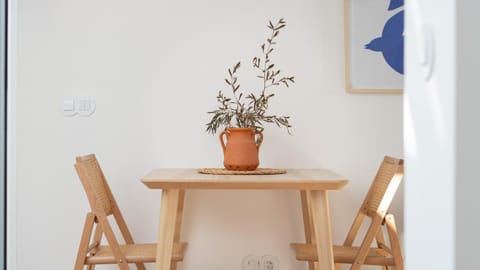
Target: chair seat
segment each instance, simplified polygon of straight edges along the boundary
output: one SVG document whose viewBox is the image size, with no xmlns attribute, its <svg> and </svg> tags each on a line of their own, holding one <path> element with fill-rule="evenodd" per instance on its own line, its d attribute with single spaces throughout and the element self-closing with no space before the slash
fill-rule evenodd
<svg viewBox="0 0 480 270">
<path fill-rule="evenodd" d="M 150 244 L 138 244 L 120 245 L 120 248 L 124 255 L 128 263 L 145 262 L 155 262 L 156 258 L 156 250 L 157 244 L 152 243 Z M 110 246 L 102 246 L 95 247 L 91 252 L 95 254 L 88 256 L 85 261 L 85 264 L 109 264 L 116 263 L 116 261 Z M 188 243 L 175 243 L 173 247 L 172 256 L 172 261 L 182 261 L 187 244 Z"/>
<path fill-rule="evenodd" d="M 379 248 L 370 248 L 370 249 L 366 258 L 364 264 L 369 265 L 384 265 L 393 266 L 395 265 L 393 257 L 385 257 L 384 253 L 385 254 L 389 254 L 383 249 Z M 334 258 L 335 263 L 346 263 L 351 264 L 355 262 L 355 258 L 358 252 L 359 247 L 333 246 Z M 318 261 L 318 255 L 317 257 L 316 246 L 313 244 L 293 243 L 290 245 L 294 248 L 296 255 L 296 259 L 303 261 Z"/>
</svg>

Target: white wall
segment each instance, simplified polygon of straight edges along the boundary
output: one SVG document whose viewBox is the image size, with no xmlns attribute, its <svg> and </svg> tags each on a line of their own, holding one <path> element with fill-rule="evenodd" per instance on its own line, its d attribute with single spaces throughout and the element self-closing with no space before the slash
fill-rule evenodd
<svg viewBox="0 0 480 270">
<path fill-rule="evenodd" d="M 258 83 L 248 72 L 251 58 L 259 53 L 259 46 L 267 35 L 266 21 L 285 17 L 288 26 L 280 36 L 273 60 L 286 72 L 295 75 L 297 83 L 290 89 L 279 91 L 271 105 L 272 111 L 292 116 L 293 132 L 292 137 L 283 130 L 267 128 L 261 156 L 262 167 L 327 167 L 339 172 L 351 180 L 347 188 L 331 195 L 334 241 L 341 242 L 384 154 L 402 156 L 402 96 L 350 95 L 344 92 L 343 63 L 343 1 L 310 0 L 294 1 L 227 1 L 223 0 L 193 1 L 126 0 L 88 1 L 23 0 L 18 2 L 17 137 L 17 269 L 69 269 L 73 264 L 87 206 L 87 201 L 72 166 L 75 156 L 92 152 L 97 154 L 135 238 L 139 241 L 155 241 L 160 198 L 159 192 L 149 190 L 139 182 L 140 177 L 153 167 L 198 167 L 221 166 L 222 156 L 217 138 L 204 133 L 205 124 L 209 119 L 205 112 L 215 107 L 215 95 L 222 87 L 227 68 L 240 59 L 244 62 L 239 75 L 242 85 L 258 88 Z M 282 269 L 306 269 L 305 264 L 296 262 L 287 243 L 303 240 L 299 196 L 296 192 L 242 191 L 196 191 L 187 193 L 183 239 L 190 243 L 182 269 L 240 269 L 241 259 L 248 254 L 271 254 L 279 257 Z M 97 112 L 90 118 L 66 118 L 58 111 L 62 98 L 88 95 L 97 101 Z M 394 209 L 402 225 L 400 193 Z"/>
</svg>

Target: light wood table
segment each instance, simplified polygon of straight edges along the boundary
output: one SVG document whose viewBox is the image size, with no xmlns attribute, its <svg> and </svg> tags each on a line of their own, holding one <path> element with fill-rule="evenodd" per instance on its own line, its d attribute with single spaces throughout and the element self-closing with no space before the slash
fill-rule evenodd
<svg viewBox="0 0 480 270">
<path fill-rule="evenodd" d="M 289 169 L 286 174 L 270 175 L 217 175 L 201 174 L 195 169 L 155 169 L 142 178 L 142 182 L 151 189 L 162 189 L 162 193 L 156 262 L 156 270 L 167 270 L 176 269 L 176 262 L 172 262 L 172 255 L 174 247 L 179 245 L 180 239 L 180 231 L 185 190 L 192 189 L 265 190 L 300 190 L 304 222 L 306 243 L 316 243 L 319 262 L 314 264 L 310 262 L 309 269 L 334 270 L 330 220 L 327 191 L 340 189 L 346 185 L 348 181 L 341 176 L 331 171 L 322 169 Z"/>
</svg>

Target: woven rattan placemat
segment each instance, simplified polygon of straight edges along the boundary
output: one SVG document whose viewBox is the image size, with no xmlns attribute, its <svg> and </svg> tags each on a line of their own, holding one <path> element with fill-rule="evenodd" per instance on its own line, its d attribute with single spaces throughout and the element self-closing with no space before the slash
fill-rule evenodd
<svg viewBox="0 0 480 270">
<path fill-rule="evenodd" d="M 283 169 L 261 168 L 251 171 L 235 171 L 229 170 L 222 168 L 202 168 L 197 170 L 199 171 L 197 172 L 204 174 L 226 175 L 268 175 L 281 174 L 285 174 L 287 170 Z"/>
</svg>

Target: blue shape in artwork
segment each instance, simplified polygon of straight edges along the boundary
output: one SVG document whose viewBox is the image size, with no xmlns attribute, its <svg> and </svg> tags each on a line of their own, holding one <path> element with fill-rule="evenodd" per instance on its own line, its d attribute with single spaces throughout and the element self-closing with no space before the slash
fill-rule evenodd
<svg viewBox="0 0 480 270">
<path fill-rule="evenodd" d="M 404 6 L 404 0 L 391 0 L 389 5 L 388 10 L 392 10 L 402 6 Z"/>
<path fill-rule="evenodd" d="M 365 49 L 366 49 L 378 52 L 382 52 L 384 58 L 388 65 L 393 69 L 402 75 L 404 71 L 404 11 L 402 10 L 396 14 L 391 17 L 386 23 L 383 29 L 382 36 L 374 39 L 368 44 L 365 45 Z"/>
</svg>

